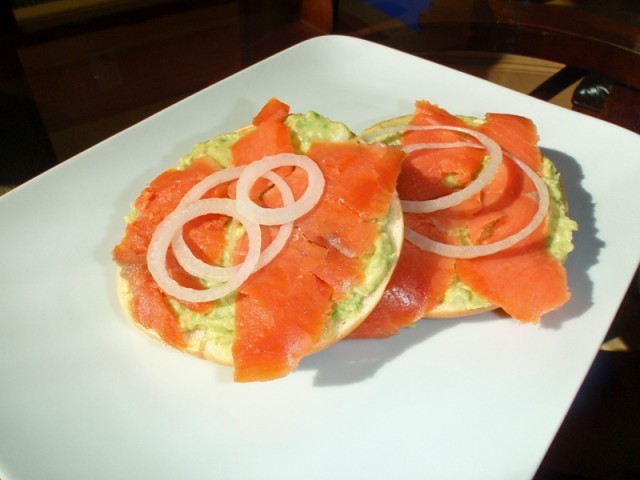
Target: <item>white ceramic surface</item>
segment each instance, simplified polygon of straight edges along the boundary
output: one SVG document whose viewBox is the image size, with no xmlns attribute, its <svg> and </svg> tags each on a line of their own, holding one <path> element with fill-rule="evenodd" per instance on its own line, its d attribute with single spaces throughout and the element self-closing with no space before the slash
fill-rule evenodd
<svg viewBox="0 0 640 480">
<path fill-rule="evenodd" d="M 355 39 L 328 36 L 305 42 L 220 82 L 96 146 L 0 198 L 0 477 L 4 480 L 194 478 L 239 479 L 519 479 L 533 476 L 586 374 L 640 259 L 640 188 L 640 137 L 626 130 L 571 112 L 403 53 Z M 261 104 L 276 95 L 298 112 L 313 110 L 343 121 L 357 131 L 386 118 L 411 112 L 415 99 L 428 99 L 455 113 L 482 116 L 487 110 L 523 114 L 538 123 L 542 147 L 562 171 L 573 217 L 581 224 L 567 268 L 573 299 L 561 310 L 547 316 L 539 327 L 523 326 L 493 314 L 455 321 L 425 321 L 389 340 L 347 341 L 303 361 L 299 370 L 285 379 L 263 384 L 233 384 L 230 370 L 173 351 L 139 333 L 125 318 L 118 305 L 111 249 L 120 239 L 129 205 L 146 182 L 168 167 L 197 142 L 248 123 Z"/>
</svg>

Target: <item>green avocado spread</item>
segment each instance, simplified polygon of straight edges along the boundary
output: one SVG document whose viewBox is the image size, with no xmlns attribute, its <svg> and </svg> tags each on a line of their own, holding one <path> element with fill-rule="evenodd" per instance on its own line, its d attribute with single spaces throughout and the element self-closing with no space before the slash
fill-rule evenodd
<svg viewBox="0 0 640 480">
<path fill-rule="evenodd" d="M 550 204 L 548 216 L 547 245 L 551 254 L 563 263 L 573 248 L 573 232 L 578 229 L 577 223 L 568 216 L 568 212 L 559 172 L 550 160 L 543 156 L 542 163 L 541 176 L 548 189 L 550 196 Z M 452 311 L 490 307 L 490 302 L 474 292 L 459 279 L 455 278 L 441 302 L 431 312 L 436 315 Z M 408 124 L 412 118 L 412 114 L 389 120 L 376 125 L 364 131 L 361 136 L 369 141 L 379 141 L 389 144 L 400 144 L 403 132 L 390 132 L 384 130 L 389 128 Z M 458 116 L 471 126 L 479 126 L 484 120 L 466 116 Z M 447 186 L 454 187 L 451 183 L 451 179 L 447 177 L 443 180 Z M 463 239 L 467 237 L 467 231 L 460 231 L 459 236 Z"/>
<path fill-rule="evenodd" d="M 191 311 L 177 300 L 169 299 L 169 303 L 177 316 L 187 341 L 187 351 L 202 352 L 204 348 L 216 350 L 216 356 L 231 359 L 231 351 L 234 335 L 235 301 L 236 294 L 232 293 L 216 302 L 216 306 L 206 314 Z M 326 334 L 331 335 L 332 331 L 342 320 L 358 312 L 367 296 L 377 288 L 387 275 L 397 259 L 396 249 L 392 237 L 387 233 L 388 219 L 381 221 L 382 228 L 373 251 L 368 257 L 363 259 L 365 276 L 364 282 L 353 289 L 345 299 L 335 304 L 331 316 L 333 325 L 328 325 Z M 291 114 L 284 120 L 291 133 L 292 143 L 297 153 L 306 153 L 313 142 L 323 141 L 340 142 L 355 142 L 362 141 L 342 123 L 333 121 L 314 112 L 310 112 L 303 114 Z M 250 126 L 237 131 L 220 135 L 207 141 L 196 144 L 190 153 L 181 158 L 178 165 L 179 169 L 187 168 L 195 158 L 206 156 L 214 160 L 223 168 L 230 166 L 231 154 L 230 148 L 242 135 L 251 131 L 255 127 Z M 236 222 L 228 222 L 226 234 L 226 251 L 223 255 L 222 266 L 229 265 L 233 247 L 243 234 L 242 226 Z M 120 296 L 125 299 L 130 297 L 130 293 L 125 291 Z M 135 218 L 134 210 L 128 218 Z"/>
</svg>

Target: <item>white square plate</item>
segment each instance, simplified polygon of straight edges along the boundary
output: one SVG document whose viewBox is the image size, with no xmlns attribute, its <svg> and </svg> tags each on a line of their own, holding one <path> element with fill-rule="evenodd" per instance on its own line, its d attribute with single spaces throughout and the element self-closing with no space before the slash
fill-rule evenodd
<svg viewBox="0 0 640 480">
<path fill-rule="evenodd" d="M 628 131 L 531 98 L 386 47 L 346 37 L 328 36 L 304 42 L 210 87 L 94 147 L 0 198 L 0 477 L 5 480 L 187 478 L 253 479 L 384 479 L 395 478 L 515 479 L 533 476 L 587 372 L 637 266 L 640 255 L 640 223 L 635 207 L 640 206 L 640 137 Z M 573 298 L 563 309 L 547 316 L 539 327 L 524 326 L 492 314 L 464 320 L 426 321 L 387 340 L 344 342 L 309 358 L 290 377 L 264 384 L 233 384 L 230 370 L 181 354 L 147 338 L 127 321 L 119 307 L 111 251 L 122 235 L 128 205 L 149 180 L 173 164 L 197 142 L 248 123 L 265 101 L 273 95 L 288 103 L 296 113 L 313 110 L 346 123 L 356 132 L 387 117 L 411 113 L 416 99 L 428 99 L 454 113 L 482 116 L 489 111 L 517 113 L 530 117 L 538 124 L 542 147 L 562 172 L 573 217 L 581 224 L 567 268 Z"/>
</svg>

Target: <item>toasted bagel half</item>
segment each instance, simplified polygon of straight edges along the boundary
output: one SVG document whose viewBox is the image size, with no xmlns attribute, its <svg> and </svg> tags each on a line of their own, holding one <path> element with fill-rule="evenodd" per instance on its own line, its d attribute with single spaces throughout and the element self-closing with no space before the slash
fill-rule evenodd
<svg viewBox="0 0 640 480">
<path fill-rule="evenodd" d="M 255 118 L 252 124 L 200 143 L 181 159 L 177 167 L 161 174 L 148 185 L 135 202 L 122 240 L 114 250 L 114 259 L 119 266 L 118 289 L 121 304 L 133 323 L 151 336 L 177 349 L 222 365 L 234 366 L 235 381 L 264 381 L 284 376 L 294 370 L 301 358 L 326 348 L 349 334 L 365 319 L 383 294 L 400 254 L 403 236 L 403 217 L 395 186 L 404 154 L 394 147 L 367 144 L 344 125 L 316 113 L 290 114 L 286 105 L 272 98 Z M 250 164 L 281 153 L 304 155 L 319 165 L 325 183 L 322 195 L 313 208 L 293 222 L 292 232 L 282 250 L 265 266 L 254 272 L 236 289 L 220 298 L 195 304 L 164 290 L 152 274 L 147 261 L 158 227 L 180 208 L 179 203 L 186 193 L 215 171 Z M 246 231 L 243 225 L 226 217 L 222 219 L 205 217 L 199 225 L 184 224 L 183 237 L 199 260 L 225 267 L 236 264 L 246 252 Z M 174 261 L 170 252 L 167 256 L 167 270 L 177 283 L 195 290 L 212 288 L 217 282 L 195 277 Z M 311 181 L 299 167 L 284 167 L 276 170 L 298 198 Z M 255 195 L 254 202 L 270 206 L 269 202 L 283 201 L 270 183 Z M 235 182 L 223 186 L 224 193 L 209 191 L 205 196 L 235 199 Z M 261 225 L 262 236 L 267 246 L 279 227 Z"/>
</svg>

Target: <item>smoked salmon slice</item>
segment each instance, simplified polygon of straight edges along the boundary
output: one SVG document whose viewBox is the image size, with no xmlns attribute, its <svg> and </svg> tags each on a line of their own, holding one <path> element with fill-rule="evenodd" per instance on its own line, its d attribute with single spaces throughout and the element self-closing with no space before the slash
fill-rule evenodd
<svg viewBox="0 0 640 480">
<path fill-rule="evenodd" d="M 556 309 L 568 301 L 570 296 L 567 286 L 566 272 L 562 264 L 547 251 L 543 231 L 533 234 L 537 241 L 531 240 L 523 245 L 516 246 L 506 251 L 488 256 L 471 259 L 459 259 L 456 263 L 456 272 L 465 284 L 513 317 L 523 322 L 538 323 L 542 315 Z"/>
<path fill-rule="evenodd" d="M 129 283 L 132 296 L 131 308 L 133 317 L 145 328 L 153 330 L 168 344 L 178 348 L 185 346 L 178 319 L 168 303 L 168 298 L 161 292 L 148 270 L 146 264 L 146 253 L 153 233 L 160 222 L 175 209 L 183 196 L 198 182 L 219 168 L 209 159 L 202 157 L 194 160 L 190 166 L 184 170 L 170 169 L 159 175 L 142 192 L 134 204 L 135 210 L 135 218 L 127 224 L 123 238 L 113 251 L 113 258 L 121 268 L 121 275 Z M 194 288 L 201 287 L 197 280 L 182 270 L 169 252 L 168 259 L 171 276 L 182 285 Z M 224 246 L 223 238 L 216 236 L 208 239 L 200 253 L 203 258 L 218 258 Z M 219 223 L 219 219 L 209 219 L 192 226 L 190 242 L 203 230 L 208 230 L 208 222 Z M 213 304 L 209 302 L 200 305 L 184 304 L 195 311 L 204 312 L 213 308 Z"/>
<path fill-rule="evenodd" d="M 341 144 L 319 143 L 313 145 L 308 154 L 316 159 L 324 175 L 333 180 L 327 186 L 327 196 L 337 199 L 356 212 L 364 218 L 380 218 L 387 214 L 389 206 L 389 199 L 396 189 L 397 175 L 404 159 L 404 154 L 399 150 L 375 145 L 365 148 L 358 144 Z"/>
<path fill-rule="evenodd" d="M 312 145 L 307 154 L 320 166 L 326 181 L 325 193 L 314 208 L 295 223 L 294 237 L 277 257 L 263 269 L 255 273 L 240 287 L 236 304 L 235 340 L 233 346 L 235 380 L 240 382 L 263 380 L 285 375 L 295 369 L 300 359 L 318 343 L 326 332 L 331 312 L 336 302 L 344 299 L 352 287 L 360 283 L 364 277 L 362 260 L 372 251 L 381 226 L 372 220 L 381 220 L 387 215 L 404 155 L 399 150 L 361 144 L 336 144 L 319 142 Z M 297 169 L 284 177 L 297 199 L 306 186 L 306 175 Z M 277 206 L 280 195 L 271 188 L 262 197 L 263 203 Z"/>
<path fill-rule="evenodd" d="M 134 203 L 136 218 L 127 224 L 124 237 L 114 249 L 113 258 L 119 265 L 132 264 L 146 264 L 146 252 L 153 233 L 165 216 L 176 208 L 182 197 L 197 183 L 211 173 L 219 168 L 210 160 L 203 157 L 195 160 L 187 169 L 181 170 L 173 168 L 167 170 L 154 179 L 142 192 Z"/>
<path fill-rule="evenodd" d="M 233 164 L 237 166 L 247 164 L 257 159 L 270 155 L 293 152 L 293 147 L 291 143 L 291 135 L 289 129 L 280 121 L 275 118 L 271 118 L 257 125 L 255 129 L 243 136 L 234 143 L 231 148 L 233 159 Z"/>
<path fill-rule="evenodd" d="M 488 256 L 456 261 L 456 272 L 463 282 L 492 303 L 499 306 L 511 316 L 523 322 L 539 322 L 542 315 L 558 308 L 569 300 L 570 296 L 564 265 L 547 250 L 545 222 L 531 236 L 507 250 Z M 483 132 L 495 139 L 503 149 L 529 165 L 535 171 L 540 172 L 542 156 L 537 146 L 538 137 L 535 125 L 528 119 L 514 115 L 500 114 L 488 114 L 481 128 Z M 513 162 L 506 158 L 501 167 L 503 172 L 511 169 L 511 174 L 506 175 L 516 186 L 505 185 L 501 191 L 511 193 L 514 198 L 501 208 L 502 215 L 498 223 L 492 228 L 491 235 L 483 241 L 493 242 L 506 237 L 522 228 L 533 215 L 536 207 L 530 194 L 533 190 L 532 182 L 515 169 Z M 489 209 L 497 210 L 495 203 L 487 202 Z M 520 195 L 513 195 L 518 189 L 522 190 Z M 504 175 L 498 177 L 498 181 L 505 179 Z"/>
<path fill-rule="evenodd" d="M 439 303 L 449 287 L 454 276 L 455 260 L 422 250 L 409 242 L 405 241 L 398 262 L 381 300 L 366 319 L 347 338 L 355 339 L 376 338 L 383 338 L 397 334 L 400 329 L 411 325 Z"/>
<path fill-rule="evenodd" d="M 141 265 L 124 265 L 120 274 L 128 281 L 132 296 L 132 301 L 130 307 L 132 316 L 144 327 L 154 331 L 168 344 L 177 348 L 184 346 L 184 338 L 178 322 L 165 297 L 145 267 Z"/>
<path fill-rule="evenodd" d="M 284 122 L 290 111 L 290 106 L 276 98 L 272 96 L 253 119 L 252 124 L 257 126 L 267 121 L 272 120 L 279 122 Z"/>
<path fill-rule="evenodd" d="M 542 157 L 539 149 L 537 145 L 538 141 L 538 137 L 537 130 L 534 123 L 529 119 L 521 116 L 509 114 L 489 113 L 485 115 L 485 122 L 477 129 L 492 138 L 507 152 L 521 160 L 529 166 L 535 171 L 539 173 L 541 164 Z"/>
<path fill-rule="evenodd" d="M 289 242 L 277 259 L 253 275 L 240 289 L 236 303 L 235 337 L 233 347 L 233 353 L 235 372 L 234 377 L 237 382 L 257 381 L 284 376 L 296 368 L 300 359 L 309 352 L 322 336 L 331 310 L 331 288 L 313 274 L 313 266 L 323 261 L 321 256 L 309 261 L 309 244 L 304 238 L 298 236 Z"/>
</svg>

